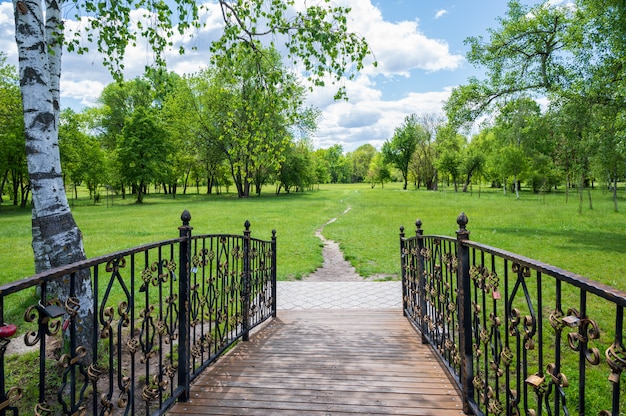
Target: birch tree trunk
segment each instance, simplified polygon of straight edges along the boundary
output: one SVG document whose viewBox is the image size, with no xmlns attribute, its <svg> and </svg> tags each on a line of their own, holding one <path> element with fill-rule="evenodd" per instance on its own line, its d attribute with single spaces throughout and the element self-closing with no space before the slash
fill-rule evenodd
<svg viewBox="0 0 626 416">
<path fill-rule="evenodd" d="M 82 236 L 70 210 L 62 178 L 58 141 L 60 106 L 59 100 L 62 42 L 62 21 L 60 17 L 60 2 L 46 0 L 44 11 L 40 0 L 13 0 L 15 17 L 16 41 L 18 47 L 20 84 L 23 104 L 27 161 L 33 199 L 32 222 L 33 247 L 36 273 L 85 259 Z M 78 331 L 78 344 L 86 347 L 88 351 L 92 351 L 91 344 L 93 324 L 93 294 L 88 270 L 76 283 L 75 299 L 80 306 L 75 324 L 82 329 Z M 49 299 L 59 298 L 63 303 L 69 296 L 69 276 L 60 281 L 50 284 L 48 288 Z"/>
</svg>

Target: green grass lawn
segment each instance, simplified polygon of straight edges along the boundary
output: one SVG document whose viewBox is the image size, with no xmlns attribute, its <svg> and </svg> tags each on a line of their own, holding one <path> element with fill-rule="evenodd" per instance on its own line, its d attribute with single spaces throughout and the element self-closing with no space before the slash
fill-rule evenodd
<svg viewBox="0 0 626 416">
<path fill-rule="evenodd" d="M 85 196 L 73 202 L 73 212 L 84 236 L 87 255 L 92 257 L 150 242 L 177 237 L 181 211 L 190 210 L 195 234 L 214 233 L 242 233 L 246 219 L 251 222 L 252 236 L 269 240 L 272 228 L 277 230 L 279 279 L 299 278 L 322 265 L 321 242 L 314 236 L 315 230 L 334 217 L 338 219 L 324 228 L 325 237 L 339 242 L 346 256 L 362 275 L 385 274 L 399 274 L 399 226 L 404 225 L 407 236 L 414 232 L 416 219 L 421 219 L 425 234 L 453 235 L 457 228 L 456 219 L 462 210 L 469 218 L 470 239 L 549 263 L 626 291 L 626 233 L 623 228 L 626 221 L 626 195 L 620 191 L 620 212 L 614 211 L 610 193 L 599 190 L 593 192 L 594 210 L 585 206 L 582 214 L 578 214 L 578 201 L 575 193 L 570 194 L 568 203 L 563 192 L 541 195 L 523 192 L 519 201 L 512 193 L 505 196 L 498 190 L 485 190 L 464 194 L 447 190 L 436 192 L 420 190 L 401 190 L 399 184 L 389 184 L 383 189 L 365 184 L 352 185 L 322 185 L 319 190 L 287 195 L 276 196 L 269 192 L 264 196 L 241 200 L 233 194 L 213 195 L 178 195 L 175 199 L 166 195 L 148 195 L 143 205 L 137 205 L 132 198 L 103 201 L 94 206 Z M 32 251 L 30 245 L 30 210 L 17 208 L 4 204 L 0 209 L 0 282 L 11 281 L 33 274 Z"/>
</svg>

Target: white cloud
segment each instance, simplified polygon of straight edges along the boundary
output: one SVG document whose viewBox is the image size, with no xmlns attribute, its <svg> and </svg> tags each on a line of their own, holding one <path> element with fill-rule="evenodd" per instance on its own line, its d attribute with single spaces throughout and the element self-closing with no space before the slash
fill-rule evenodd
<svg viewBox="0 0 626 416">
<path fill-rule="evenodd" d="M 435 19 L 439 19 L 440 18 L 449 12 L 445 9 L 439 9 L 435 14 Z"/>
<path fill-rule="evenodd" d="M 447 88 L 443 91 L 422 93 L 408 93 L 405 97 L 395 101 L 383 100 L 381 92 L 370 85 L 364 84 L 352 83 L 346 85 L 350 97 L 349 101 L 327 101 L 325 106 L 321 107 L 323 114 L 316 133 L 312 139 L 316 148 L 327 148 L 335 144 L 341 144 L 345 151 L 352 151 L 363 144 L 368 143 L 380 149 L 384 141 L 392 137 L 394 129 L 401 124 L 406 116 L 412 113 L 440 113 L 442 105 L 449 97 L 452 88 Z M 360 99 L 354 99 L 350 92 L 354 92 Z M 312 94 L 313 100 L 318 93 Z"/>
<path fill-rule="evenodd" d="M 14 34 L 14 27 L 13 6 L 11 2 L 0 2 L 0 51 L 2 51 L 6 54 L 8 62 L 12 65 L 17 65 L 18 60 L 17 57 L 17 49 Z"/>
<path fill-rule="evenodd" d="M 367 68 L 365 72 L 381 73 L 387 76 L 409 76 L 411 70 L 418 69 L 430 71 L 456 69 L 463 61 L 463 56 L 451 54 L 448 45 L 444 41 L 427 38 L 419 29 L 418 20 L 393 23 L 383 19 L 381 12 L 368 1 L 356 0 L 344 0 L 342 3 L 352 8 L 349 21 L 350 29 L 363 35 L 368 42 L 379 64 L 378 68 Z"/>
<path fill-rule="evenodd" d="M 77 81 L 71 80 L 63 82 L 64 87 L 63 89 L 62 98 L 77 100 L 81 105 L 90 107 L 95 106 L 100 95 L 107 84 L 96 80 L 87 80 Z"/>
</svg>

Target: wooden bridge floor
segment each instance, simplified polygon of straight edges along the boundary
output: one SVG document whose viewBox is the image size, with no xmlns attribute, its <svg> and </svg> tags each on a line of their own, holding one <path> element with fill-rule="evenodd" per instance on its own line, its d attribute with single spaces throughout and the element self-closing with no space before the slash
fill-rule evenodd
<svg viewBox="0 0 626 416">
<path fill-rule="evenodd" d="M 461 401 L 457 391 L 429 347 L 421 343 L 418 336 L 400 311 L 396 310 L 320 310 L 278 311 L 278 317 L 250 337 L 250 341 L 242 343 L 211 367 L 193 383 L 189 402 L 175 404 L 168 415 L 307 415 L 378 414 L 427 415 L 463 415 Z"/>
</svg>

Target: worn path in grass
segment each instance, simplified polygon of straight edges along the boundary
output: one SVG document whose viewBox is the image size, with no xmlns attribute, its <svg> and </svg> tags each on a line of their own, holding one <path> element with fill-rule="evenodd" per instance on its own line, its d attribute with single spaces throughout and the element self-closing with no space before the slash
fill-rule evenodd
<svg viewBox="0 0 626 416">
<path fill-rule="evenodd" d="M 374 281 L 388 277 L 384 275 L 377 275 L 366 278 L 359 275 L 350 263 L 346 261 L 338 243 L 327 239 L 322 234 L 324 226 L 333 223 L 338 218 L 332 218 L 316 231 L 316 235 L 323 243 L 323 265 L 314 272 L 297 282 L 277 282 L 277 308 L 284 310 L 319 309 L 400 309 L 402 304 L 401 285 L 400 281 L 390 281 L 380 282 Z M 342 215 L 350 211 L 349 206 Z"/>
</svg>

